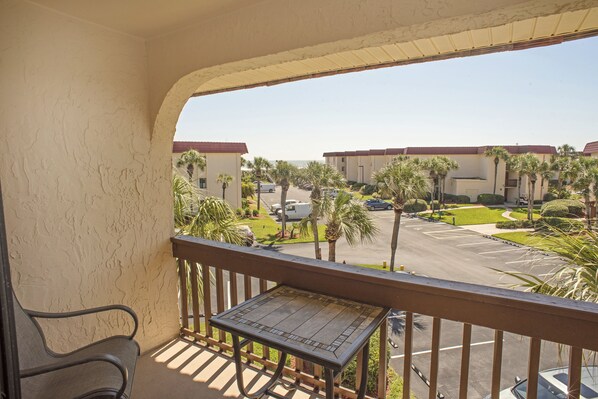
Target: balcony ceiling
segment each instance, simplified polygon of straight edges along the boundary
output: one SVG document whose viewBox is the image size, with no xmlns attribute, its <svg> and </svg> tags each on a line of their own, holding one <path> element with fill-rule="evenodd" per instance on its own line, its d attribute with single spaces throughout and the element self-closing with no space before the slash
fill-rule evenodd
<svg viewBox="0 0 598 399">
<path fill-rule="evenodd" d="M 78 18 L 98 24 L 117 31 L 144 38 L 148 38 L 164 34 L 231 11 L 258 3 L 264 0 L 179 0 L 175 1 L 149 0 L 31 0 L 35 3 Z"/>
<path fill-rule="evenodd" d="M 347 72 L 455 57 L 472 55 L 559 43 L 563 40 L 598 35 L 598 7 L 521 20 L 504 25 L 399 43 L 392 43 L 377 47 L 368 47 L 357 50 L 341 52 L 321 57 L 283 63 L 224 75 L 206 82 L 197 90 L 196 95 L 203 95 L 242 88 L 283 83 L 290 81 L 322 76 L 340 72 Z"/>
</svg>

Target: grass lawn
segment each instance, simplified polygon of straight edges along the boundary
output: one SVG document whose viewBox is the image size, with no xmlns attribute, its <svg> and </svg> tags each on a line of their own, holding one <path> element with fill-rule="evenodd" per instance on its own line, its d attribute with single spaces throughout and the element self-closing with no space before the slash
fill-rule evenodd
<svg viewBox="0 0 598 399">
<path fill-rule="evenodd" d="M 298 243 L 313 242 L 313 237 L 311 234 L 306 236 L 301 236 L 291 239 L 281 239 L 276 235 L 280 232 L 280 227 L 268 214 L 266 209 L 261 207 L 259 216 L 256 218 L 239 219 L 239 224 L 244 225 L 248 225 L 254 233 L 256 241 L 261 244 L 291 244 Z M 319 241 L 321 242 L 325 241 L 324 234 L 325 227 L 322 225 L 318 225 L 319 237 Z M 292 220 L 287 223 L 287 229 L 292 230 Z M 298 229 L 296 229 L 296 233 L 298 234 Z"/>
<path fill-rule="evenodd" d="M 372 264 L 356 264 L 356 266 L 357 266 L 374 269 L 376 270 L 389 271 L 390 271 L 388 264 L 385 269 L 382 265 Z M 397 269 L 398 271 L 398 266 Z"/>
<path fill-rule="evenodd" d="M 478 208 L 463 209 L 449 210 L 442 210 L 442 217 L 440 217 L 438 212 L 434 214 L 433 219 L 442 221 L 451 224 L 453 223 L 453 216 L 455 219 L 455 225 L 459 226 L 464 225 L 487 224 L 495 223 L 501 221 L 505 221 L 509 220 L 501 216 L 506 210 L 503 208 L 495 208 L 482 207 Z M 425 217 L 429 217 L 432 215 L 428 213 L 421 213 L 418 215 Z"/>
<path fill-rule="evenodd" d="M 561 247 L 559 237 L 547 237 L 541 234 L 532 232 L 510 232 L 506 233 L 501 233 L 493 235 L 495 237 L 532 247 L 546 251 L 558 252 Z"/>
<path fill-rule="evenodd" d="M 512 207 L 513 211 L 510 216 L 516 219 L 521 220 L 527 220 L 527 207 L 516 207 L 518 208 L 513 208 Z M 535 220 L 540 218 L 541 217 L 540 212 L 540 206 L 535 206 L 533 212 L 533 219 Z"/>
</svg>

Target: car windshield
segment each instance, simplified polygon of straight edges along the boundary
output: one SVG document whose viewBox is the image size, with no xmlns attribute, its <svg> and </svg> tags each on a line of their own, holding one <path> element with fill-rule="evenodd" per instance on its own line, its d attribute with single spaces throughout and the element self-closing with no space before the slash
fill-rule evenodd
<svg viewBox="0 0 598 399">
<path fill-rule="evenodd" d="M 539 375 L 537 399 L 566 399 L 567 395 L 559 389 L 549 383 L 546 379 Z M 525 380 L 515 386 L 512 391 L 517 398 L 522 399 L 526 399 L 527 380 Z"/>
</svg>

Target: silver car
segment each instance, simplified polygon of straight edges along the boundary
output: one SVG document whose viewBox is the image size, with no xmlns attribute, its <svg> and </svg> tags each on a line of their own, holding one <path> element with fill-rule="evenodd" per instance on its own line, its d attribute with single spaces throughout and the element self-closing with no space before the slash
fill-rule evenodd
<svg viewBox="0 0 598 399">
<path fill-rule="evenodd" d="M 544 370 L 539 373 L 538 382 L 538 390 L 537 399 L 567 399 L 568 383 L 568 367 Z M 580 397 L 582 399 L 598 399 L 598 366 L 582 366 Z M 527 380 L 519 380 L 517 377 L 517 384 L 500 392 L 500 399 L 522 399 L 526 398 L 527 384 Z M 490 399 L 489 395 L 484 399 Z"/>
</svg>

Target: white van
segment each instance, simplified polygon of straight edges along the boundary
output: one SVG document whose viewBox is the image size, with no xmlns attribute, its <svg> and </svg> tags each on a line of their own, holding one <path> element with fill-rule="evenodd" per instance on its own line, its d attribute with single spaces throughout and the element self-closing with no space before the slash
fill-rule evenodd
<svg viewBox="0 0 598 399">
<path fill-rule="evenodd" d="M 264 182 L 260 182 L 260 186 L 258 189 L 258 184 L 259 183 L 255 182 L 254 183 L 256 187 L 256 191 L 273 193 L 274 192 L 276 191 L 276 186 L 274 183 Z"/>
<path fill-rule="evenodd" d="M 312 211 L 312 207 L 310 203 L 297 203 L 295 204 L 290 204 L 285 207 L 285 212 L 286 220 L 299 220 L 304 218 L 310 215 Z M 282 210 L 278 210 L 277 214 L 278 221 L 282 219 Z"/>
</svg>

